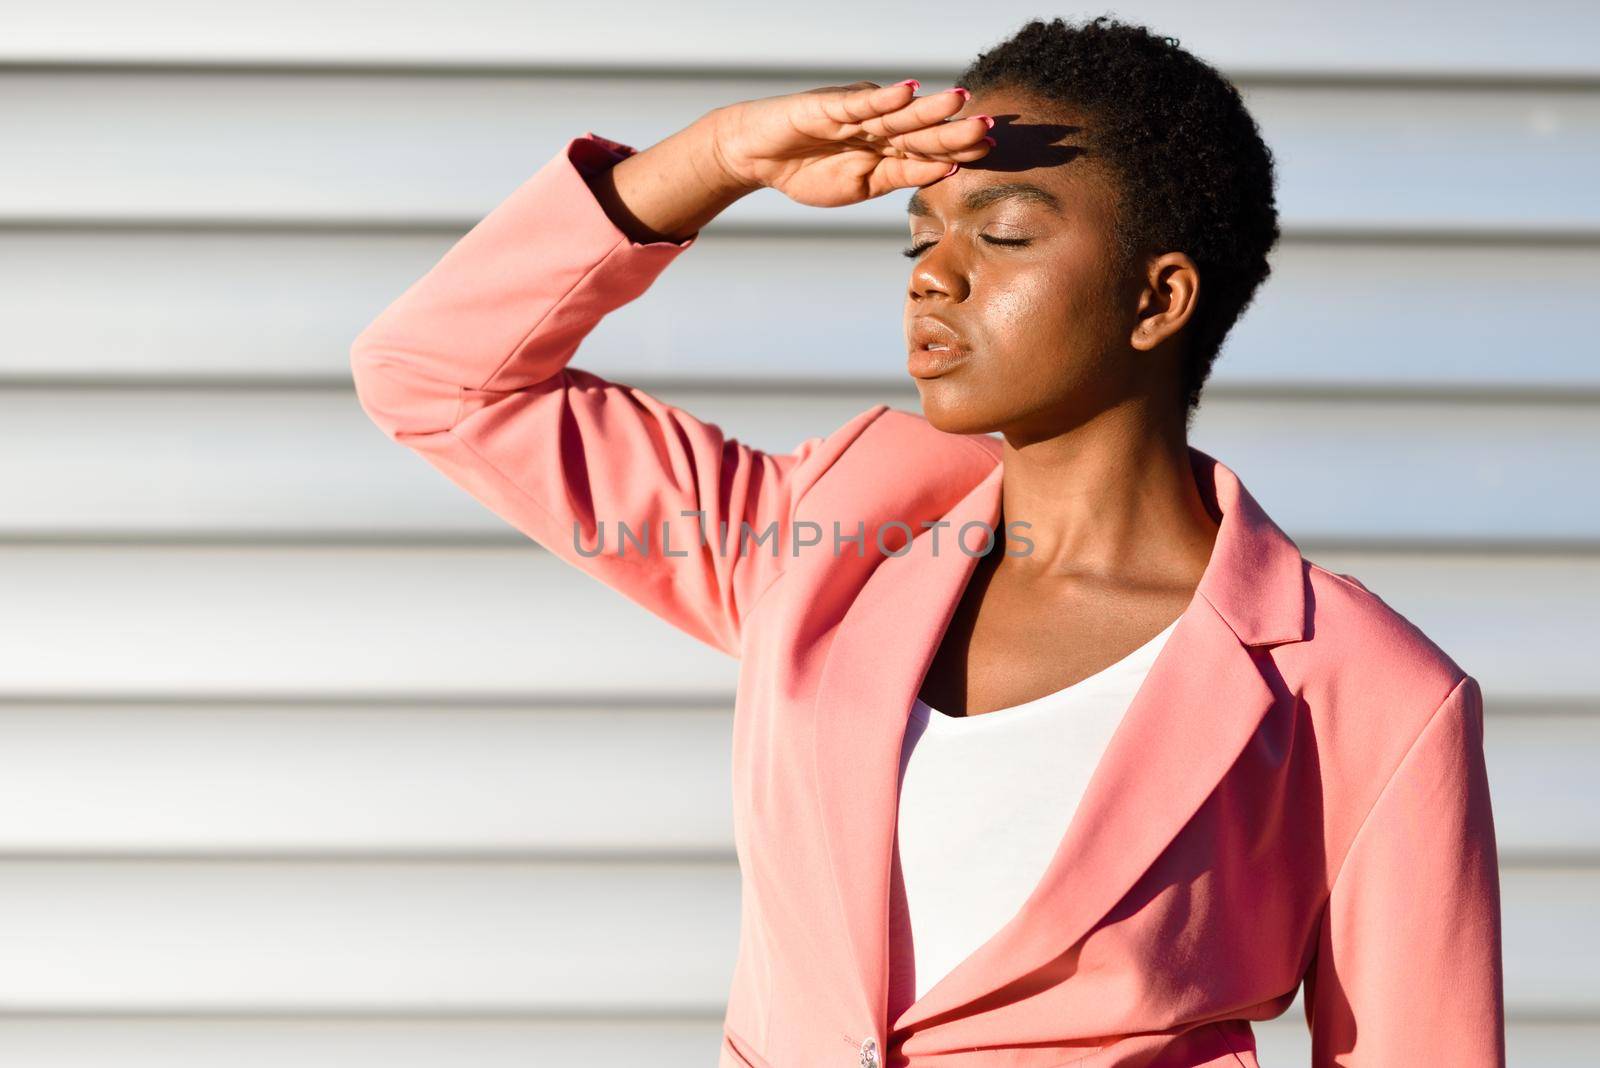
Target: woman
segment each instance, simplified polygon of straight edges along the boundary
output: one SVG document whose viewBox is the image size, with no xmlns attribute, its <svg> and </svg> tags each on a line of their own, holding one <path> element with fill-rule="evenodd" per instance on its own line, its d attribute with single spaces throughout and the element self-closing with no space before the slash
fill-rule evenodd
<svg viewBox="0 0 1600 1068">
<path fill-rule="evenodd" d="M 1316 1065 L 1501 1065 L 1504 1059 L 1496 851 L 1482 752 L 1479 684 L 1361 582 L 1306 561 L 1226 465 L 1186 444 L 1187 425 L 1221 341 L 1264 277 L 1277 232 L 1271 157 L 1232 85 L 1173 41 L 1102 18 L 1080 27 L 1034 21 L 965 71 L 962 89 L 919 96 L 916 82 L 835 86 L 719 107 L 645 152 L 593 134 L 574 138 L 379 316 L 352 347 L 360 404 L 378 425 L 556 555 L 742 662 L 734 722 L 734 800 L 744 908 L 719 1066 L 1255 1066 L 1251 1021 L 1280 1015 L 1302 986 Z M 786 454 L 762 452 L 647 394 L 569 365 L 602 316 L 641 295 L 724 208 L 761 187 L 825 208 L 911 188 L 907 355 L 923 414 L 876 405 Z M 775 317 L 816 308 L 812 292 Z M 636 538 L 604 547 L 619 524 Z"/>
</svg>

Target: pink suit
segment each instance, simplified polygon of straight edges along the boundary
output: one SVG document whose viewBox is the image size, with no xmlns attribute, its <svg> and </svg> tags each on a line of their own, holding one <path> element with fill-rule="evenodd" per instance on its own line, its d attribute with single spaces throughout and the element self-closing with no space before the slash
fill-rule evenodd
<svg viewBox="0 0 1600 1068">
<path fill-rule="evenodd" d="M 360 405 L 376 424 L 533 540 L 695 637 L 742 660 L 734 718 L 733 801 L 743 909 L 719 1068 L 1057 1068 L 1257 1066 L 1251 1022 L 1283 1013 L 1303 980 L 1316 1066 L 1488 1068 L 1505 1064 L 1496 844 L 1485 772 L 1480 685 L 1412 624 L 1354 579 L 1308 562 L 1224 463 L 1191 448 L 1196 480 L 1221 526 L 1198 590 L 1112 740 L 1047 872 L 1017 916 L 896 1019 L 887 1019 L 890 874 L 900 747 L 909 709 L 977 560 L 953 540 L 966 523 L 999 528 L 1002 447 L 993 437 L 943 434 L 917 415 L 878 404 L 784 455 L 760 452 L 652 396 L 568 365 L 601 317 L 639 296 L 694 241 L 635 244 L 610 221 L 583 179 L 635 150 L 593 134 L 574 138 L 364 329 L 351 351 Z M 617 522 L 652 531 L 651 553 L 618 552 Z M 736 544 L 740 522 L 777 540 Z M 972 527 L 961 544 L 978 552 L 985 534 Z M 607 526 L 604 553 L 592 550 L 598 522 Z M 655 539 L 670 526 L 670 556 Z"/>
</svg>

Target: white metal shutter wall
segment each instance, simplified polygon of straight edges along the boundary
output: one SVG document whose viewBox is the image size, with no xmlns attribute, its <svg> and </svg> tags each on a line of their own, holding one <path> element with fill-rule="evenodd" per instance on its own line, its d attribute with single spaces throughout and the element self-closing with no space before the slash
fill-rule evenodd
<svg viewBox="0 0 1600 1068">
<path fill-rule="evenodd" d="M 523 2 L 33 3 L 0 7 L 0 803 L 0 1063 L 39 1067 L 709 1065 L 732 966 L 739 906 L 728 809 L 728 733 L 734 665 L 525 541 L 366 422 L 348 385 L 347 346 L 361 327 L 569 137 L 590 129 L 643 148 L 721 103 L 827 84 L 918 76 L 929 92 L 1036 11 L 1032 4 L 810 5 L 798 21 L 763 5 Z M 1196 427 L 1195 443 L 1227 460 L 1313 559 L 1354 574 L 1423 627 L 1483 683 L 1502 854 L 1511 1063 L 1534 1068 L 1588 1064 L 1600 1039 L 1600 627 L 1600 368 L 1591 322 L 1600 276 L 1600 7 L 1572 2 L 1212 4 L 1151 0 L 1122 6 L 1236 76 L 1280 161 L 1285 235 L 1271 279 L 1220 361 Z M 766 194 L 739 203 L 641 299 L 600 326 L 576 362 L 650 390 L 758 445 L 783 450 L 879 400 L 915 410 L 901 346 L 903 195 L 823 214 Z M 1259 1031 L 1266 1068 L 1306 1062 L 1299 1005 Z"/>
</svg>

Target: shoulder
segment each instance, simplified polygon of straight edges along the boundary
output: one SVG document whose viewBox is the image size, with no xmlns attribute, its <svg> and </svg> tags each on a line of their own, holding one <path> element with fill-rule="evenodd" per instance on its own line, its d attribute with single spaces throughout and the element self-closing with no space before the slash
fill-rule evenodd
<svg viewBox="0 0 1600 1068">
<path fill-rule="evenodd" d="M 1468 711 L 1464 695 L 1477 699 L 1477 684 L 1464 668 L 1420 627 L 1355 576 L 1305 560 L 1309 622 L 1307 641 L 1283 649 L 1285 662 L 1296 661 L 1302 691 L 1328 729 L 1349 737 L 1373 757 L 1393 745 L 1403 750 L 1415 739 L 1439 711 L 1452 703 Z"/>
<path fill-rule="evenodd" d="M 809 481 L 816 491 L 851 498 L 883 498 L 887 500 L 919 496 L 919 487 L 937 486 L 940 498 L 957 489 L 962 492 L 985 477 L 1000 460 L 1003 446 L 997 438 L 980 434 L 955 434 L 939 430 L 919 414 L 879 403 L 856 414 L 827 436 L 808 444 L 815 473 Z"/>
<path fill-rule="evenodd" d="M 1320 817 L 1327 829 L 1336 881 L 1362 829 L 1373 825 L 1374 814 L 1387 797 L 1389 827 L 1402 828 L 1408 848 L 1423 851 L 1466 835 L 1492 834 L 1492 821 L 1484 807 L 1470 829 L 1460 824 L 1461 805 L 1472 791 L 1485 788 L 1484 707 L 1480 683 L 1415 624 L 1358 579 L 1306 561 L 1308 593 L 1315 598 L 1312 631 L 1295 656 L 1303 657 L 1297 703 L 1309 719 L 1320 797 Z"/>
<path fill-rule="evenodd" d="M 1359 655 L 1373 664 L 1432 678 L 1436 682 L 1453 682 L 1465 673 L 1458 663 L 1421 628 L 1353 574 L 1338 572 L 1307 558 L 1305 568 L 1311 603 L 1312 640 L 1320 637 L 1354 655 Z"/>
</svg>

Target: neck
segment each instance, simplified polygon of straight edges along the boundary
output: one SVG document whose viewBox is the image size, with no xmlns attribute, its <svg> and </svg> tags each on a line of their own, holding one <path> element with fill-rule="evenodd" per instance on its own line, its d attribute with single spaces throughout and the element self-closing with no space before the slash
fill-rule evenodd
<svg viewBox="0 0 1600 1068">
<path fill-rule="evenodd" d="M 1090 420 L 1051 437 L 1022 442 L 1006 438 L 1003 455 L 1001 525 L 1013 553 L 1026 549 L 1018 534 L 1033 542 L 1026 556 L 1005 556 L 996 564 L 1020 575 L 1072 575 L 1119 576 L 1159 585 L 1195 585 L 1209 559 L 1217 528 L 1194 480 L 1182 418 L 1158 418 L 1144 405 L 1132 403 L 1102 411 Z"/>
</svg>

